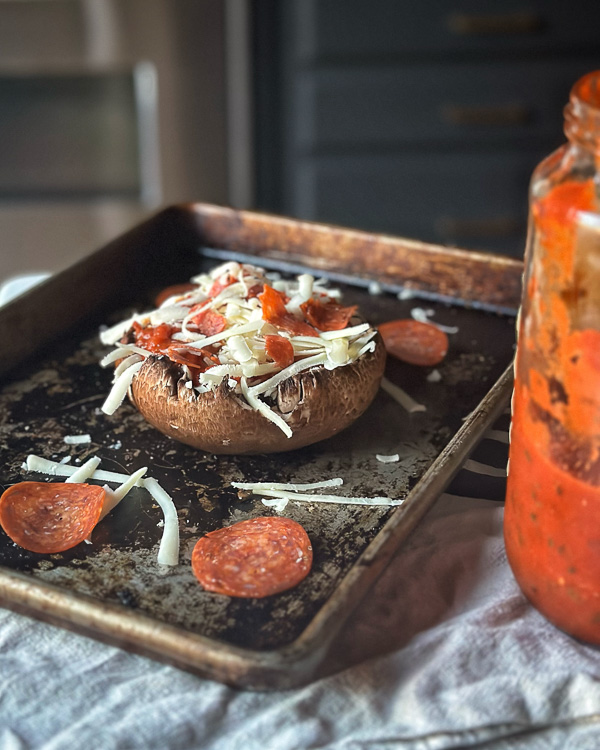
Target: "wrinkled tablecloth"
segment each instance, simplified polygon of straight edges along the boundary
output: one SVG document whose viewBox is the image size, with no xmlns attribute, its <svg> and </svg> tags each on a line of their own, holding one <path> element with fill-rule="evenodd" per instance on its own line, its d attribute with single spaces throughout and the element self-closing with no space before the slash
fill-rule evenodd
<svg viewBox="0 0 600 750">
<path fill-rule="evenodd" d="M 191 749 L 223 750 L 396 749 L 499 748 L 510 750 L 597 750 L 600 746 L 600 650 L 581 644 L 551 626 L 525 601 L 507 565 L 502 537 L 505 447 L 501 431 L 494 430 L 478 451 L 488 446 L 485 465 L 476 453 L 404 545 L 345 626 L 326 663 L 329 675 L 307 686 L 289 691 L 260 693 L 233 689 L 4 610 L 0 611 L 0 750 Z"/>
</svg>

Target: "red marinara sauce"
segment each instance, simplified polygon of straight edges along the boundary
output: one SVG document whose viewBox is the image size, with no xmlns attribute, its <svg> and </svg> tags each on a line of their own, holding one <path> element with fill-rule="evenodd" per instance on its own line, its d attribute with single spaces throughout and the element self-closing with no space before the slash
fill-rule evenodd
<svg viewBox="0 0 600 750">
<path fill-rule="evenodd" d="M 153 353 L 158 354 L 164 354 L 172 342 L 172 336 L 176 329 L 172 326 L 166 323 L 162 323 L 156 326 L 150 326 L 144 327 L 134 321 L 133 326 L 136 343 Z"/>
<path fill-rule="evenodd" d="M 593 179 L 577 180 L 571 178 L 555 183 L 542 197 L 532 199 L 530 232 L 524 296 L 519 329 L 504 530 L 508 559 L 519 585 L 535 607 L 559 628 L 589 643 L 600 644 L 600 307 L 596 307 L 598 278 L 589 273 L 590 252 L 600 258 L 600 235 L 587 240 L 579 212 L 598 212 Z"/>
</svg>

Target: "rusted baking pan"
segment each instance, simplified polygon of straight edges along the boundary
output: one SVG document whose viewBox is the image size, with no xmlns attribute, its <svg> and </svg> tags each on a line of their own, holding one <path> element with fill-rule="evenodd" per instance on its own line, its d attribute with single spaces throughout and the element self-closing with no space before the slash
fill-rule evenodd
<svg viewBox="0 0 600 750">
<path fill-rule="evenodd" d="M 137 488 L 93 530 L 92 541 L 60 554 L 40 555 L 16 547 L 0 530 L 0 601 L 4 606 L 236 686 L 254 689 L 288 688 L 308 682 L 320 674 L 330 642 L 402 542 L 439 495 L 510 397 L 515 315 L 520 295 L 521 264 L 511 259 L 444 248 L 400 239 L 201 204 L 168 208 L 105 247 L 0 310 L 1 426 L 2 485 L 41 477 L 23 472 L 22 465 L 29 453 L 77 464 L 96 454 L 103 469 L 130 473 L 144 465 L 173 498 L 178 510 L 182 545 L 179 566 L 169 569 L 156 563 L 162 513 L 143 488 Z M 389 359 L 385 377 L 425 408 L 410 412 L 383 389 L 369 409 L 351 428 L 324 442 L 290 453 L 241 457 L 209 455 L 170 440 L 147 425 L 128 402 L 110 417 L 99 410 L 110 388 L 111 373 L 97 365 L 106 351 L 98 340 L 98 327 L 150 306 L 158 290 L 212 267 L 225 258 L 242 258 L 286 273 L 307 269 L 330 278 L 343 290 L 345 304 L 358 304 L 372 324 L 410 315 L 415 307 L 433 310 L 434 321 L 454 328 L 447 357 L 437 368 L 420 368 Z M 235 521 L 274 513 L 255 498 L 240 500 L 231 481 L 312 481 L 343 477 L 343 495 L 383 495 L 405 500 L 397 508 L 290 503 L 282 513 L 301 523 L 313 541 L 314 565 L 308 577 L 293 590 L 262 599 L 236 599 L 204 592 L 190 569 L 191 550 L 200 535 Z M 67 445 L 65 435 L 90 434 L 91 444 Z M 376 456 L 398 454 L 399 461 L 381 463 Z"/>
</svg>

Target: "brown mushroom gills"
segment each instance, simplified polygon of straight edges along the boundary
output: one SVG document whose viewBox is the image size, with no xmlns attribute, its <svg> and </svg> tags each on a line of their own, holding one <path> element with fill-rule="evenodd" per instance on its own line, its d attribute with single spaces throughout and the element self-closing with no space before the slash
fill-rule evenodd
<svg viewBox="0 0 600 750">
<path fill-rule="evenodd" d="M 275 403 L 268 404 L 282 415 L 294 433 L 290 439 L 275 425 L 247 404 L 242 396 L 235 394 L 224 380 L 216 390 L 200 393 L 187 387 L 179 366 L 165 357 L 150 356 L 132 381 L 130 392 L 131 400 L 146 420 L 162 433 L 190 446 L 216 454 L 257 454 L 289 451 L 329 438 L 352 424 L 369 406 L 377 393 L 385 366 L 386 353 L 381 338 L 377 334 L 375 351 L 366 353 L 354 363 L 327 370 L 320 365 L 280 383 Z"/>
</svg>

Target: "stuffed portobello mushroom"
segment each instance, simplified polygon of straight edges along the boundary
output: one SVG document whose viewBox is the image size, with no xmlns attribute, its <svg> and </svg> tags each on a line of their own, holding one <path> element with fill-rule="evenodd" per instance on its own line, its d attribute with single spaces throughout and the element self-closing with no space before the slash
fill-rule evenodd
<svg viewBox="0 0 600 750">
<path fill-rule="evenodd" d="M 113 386 L 103 406 L 104 413 L 113 414 L 127 394 L 144 418 L 164 434 L 201 450 L 219 454 L 252 454 L 290 451 L 330 437 L 352 424 L 369 406 L 378 390 L 385 364 L 385 348 L 377 331 L 358 316 L 356 306 L 342 306 L 338 292 L 307 273 L 287 281 L 252 265 L 229 262 L 200 275 L 162 300 L 155 310 L 136 315 L 101 333 L 102 342 L 115 348 L 100 362 L 104 366 L 115 365 Z"/>
</svg>

